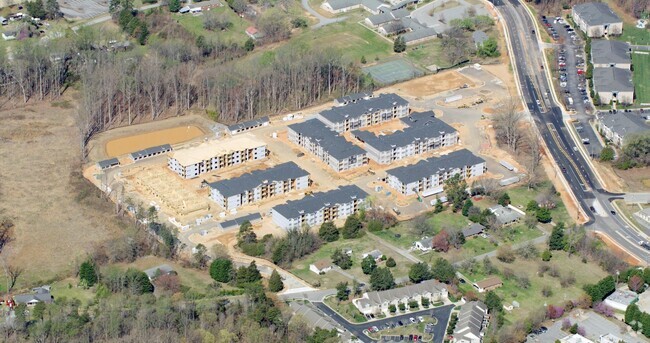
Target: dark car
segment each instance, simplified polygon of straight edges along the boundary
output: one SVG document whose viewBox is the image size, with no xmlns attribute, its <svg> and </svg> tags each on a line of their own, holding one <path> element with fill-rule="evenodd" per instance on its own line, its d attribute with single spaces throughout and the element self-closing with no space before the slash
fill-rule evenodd
<svg viewBox="0 0 650 343">
<path fill-rule="evenodd" d="M 400 326 L 400 327 L 405 325 L 404 324 L 401 320 L 396 323 Z"/>
<path fill-rule="evenodd" d="M 609 212 L 613 215 L 616 215 L 616 212 L 613 210 L 612 210 Z"/>
<path fill-rule="evenodd" d="M 544 333 L 548 331 L 548 328 L 544 326 L 541 326 L 540 329 L 542 333 Z"/>
<path fill-rule="evenodd" d="M 596 212 L 595 208 L 592 206 L 589 207 L 592 212 Z"/>
</svg>

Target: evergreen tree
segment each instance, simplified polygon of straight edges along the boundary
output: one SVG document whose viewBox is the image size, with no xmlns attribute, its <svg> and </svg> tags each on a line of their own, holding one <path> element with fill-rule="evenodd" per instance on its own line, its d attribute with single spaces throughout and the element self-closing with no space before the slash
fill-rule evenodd
<svg viewBox="0 0 650 343">
<path fill-rule="evenodd" d="M 526 208 L 526 212 L 529 213 L 536 213 L 539 207 L 538 203 L 534 200 L 530 200 L 527 204 Z"/>
<path fill-rule="evenodd" d="M 400 36 L 396 38 L 394 42 L 394 52 L 399 53 L 404 52 L 406 49 L 406 44 L 404 38 L 401 36 Z"/>
<path fill-rule="evenodd" d="M 47 13 L 48 18 L 52 19 L 56 19 L 60 17 L 61 13 L 59 4 L 57 0 L 47 0 L 45 6 L 45 10 Z"/>
<path fill-rule="evenodd" d="M 32 1 L 28 1 L 25 3 L 25 7 L 30 16 L 35 17 L 33 18 L 45 19 L 47 14 L 45 7 L 42 0 L 34 0 Z"/>
<path fill-rule="evenodd" d="M 177 12 L 181 9 L 181 5 L 180 0 L 169 0 L 168 7 L 170 12 Z"/>
<path fill-rule="evenodd" d="M 456 271 L 454 267 L 450 262 L 443 258 L 439 256 L 434 262 L 431 267 L 431 277 L 445 283 L 450 283 L 456 276 Z"/>
<path fill-rule="evenodd" d="M 411 282 L 415 283 L 419 283 L 425 280 L 431 279 L 431 275 L 428 264 L 422 262 L 411 265 L 409 272 L 409 278 Z"/>
<path fill-rule="evenodd" d="M 361 265 L 363 273 L 367 275 L 371 274 L 375 269 L 377 266 L 374 258 L 370 255 L 368 255 L 362 260 Z"/>
<path fill-rule="evenodd" d="M 336 249 L 338 250 L 335 250 L 331 257 L 333 263 L 342 269 L 346 270 L 351 268 L 351 267 L 353 263 L 351 257 L 347 254 L 343 253 L 340 249 Z"/>
<path fill-rule="evenodd" d="M 604 162 L 610 161 L 614 160 L 615 154 L 614 149 L 609 146 L 605 146 L 601 151 L 600 156 L 600 160 Z"/>
<path fill-rule="evenodd" d="M 386 266 L 392 268 L 396 266 L 396 261 L 391 257 L 389 257 L 386 261 Z"/>
<path fill-rule="evenodd" d="M 549 250 L 563 250 L 565 246 L 564 223 L 558 223 L 553 229 L 549 239 L 548 246 L 549 244 Z"/>
<path fill-rule="evenodd" d="M 254 50 L 255 46 L 255 42 L 253 38 L 247 38 L 249 39 L 245 42 L 244 47 L 245 51 L 249 52 Z"/>
<path fill-rule="evenodd" d="M 435 213 L 439 213 L 443 211 L 444 210 L 444 206 L 441 200 L 442 199 L 437 198 L 435 205 L 434 212 Z"/>
<path fill-rule="evenodd" d="M 327 242 L 331 242 L 335 241 L 339 239 L 339 230 L 333 222 L 329 221 L 324 223 L 320 226 L 319 233 L 319 237 L 325 241 Z"/>
<path fill-rule="evenodd" d="M 278 292 L 284 289 L 284 285 L 281 277 L 279 273 L 274 269 L 270 277 L 268 285 L 270 291 L 273 292 Z"/>
<path fill-rule="evenodd" d="M 477 51 L 477 54 L 482 57 L 498 57 L 500 54 L 498 47 L 497 41 L 493 38 L 489 38 L 483 42 L 479 47 Z"/>
<path fill-rule="evenodd" d="M 638 319 L 640 312 L 639 307 L 635 304 L 630 304 L 626 309 L 625 313 L 624 322 L 629 325 Z"/>
<path fill-rule="evenodd" d="M 472 206 L 473 206 L 473 202 L 468 198 L 465 202 L 462 209 L 462 215 L 466 217 L 469 215 L 469 211 Z"/>
<path fill-rule="evenodd" d="M 504 206 L 506 206 L 510 204 L 510 198 L 507 192 L 505 192 L 499 197 L 498 202 L 498 204 Z"/>
<path fill-rule="evenodd" d="M 216 281 L 226 283 L 231 281 L 233 277 L 233 264 L 231 260 L 227 258 L 217 258 L 210 264 L 210 276 Z"/>
<path fill-rule="evenodd" d="M 495 293 L 492 291 L 488 291 L 486 294 L 485 299 L 485 303 L 490 313 L 495 313 L 501 311 L 502 307 L 502 301 L 500 297 Z"/>
<path fill-rule="evenodd" d="M 81 264 L 79 270 L 79 274 L 80 282 L 83 287 L 91 287 L 97 283 L 98 277 L 95 264 L 91 260 L 87 260 Z"/>
<path fill-rule="evenodd" d="M 336 296 L 339 301 L 344 301 L 348 299 L 349 295 L 348 283 L 346 282 L 339 282 L 336 287 L 337 292 Z"/>
<path fill-rule="evenodd" d="M 360 237 L 362 234 L 361 230 L 363 225 L 356 215 L 352 215 L 347 218 L 341 231 L 341 234 L 343 238 L 347 239 Z"/>
<path fill-rule="evenodd" d="M 134 294 L 139 295 L 146 293 L 151 293 L 154 291 L 154 287 L 151 283 L 148 277 L 144 272 L 132 268 L 128 268 L 125 274 L 127 281 L 127 286 Z"/>
<path fill-rule="evenodd" d="M 549 223 L 552 219 L 552 217 L 549 209 L 544 207 L 540 207 L 536 212 L 536 216 L 538 221 L 542 223 Z"/>
<path fill-rule="evenodd" d="M 372 273 L 370 279 L 371 288 L 378 291 L 390 289 L 394 288 L 395 286 L 394 278 L 391 272 L 388 268 L 380 268 L 375 269 Z"/>
</svg>

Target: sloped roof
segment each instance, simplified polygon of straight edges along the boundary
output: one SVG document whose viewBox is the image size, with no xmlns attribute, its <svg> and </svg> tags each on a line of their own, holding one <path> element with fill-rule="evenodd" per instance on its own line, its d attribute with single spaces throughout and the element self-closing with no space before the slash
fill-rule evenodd
<svg viewBox="0 0 650 343">
<path fill-rule="evenodd" d="M 424 28 L 420 29 L 414 30 L 413 31 L 406 33 L 400 36 L 404 39 L 406 43 L 430 37 L 431 38 L 435 38 L 437 35 L 437 31 L 433 28 Z"/>
<path fill-rule="evenodd" d="M 354 103 L 350 103 L 344 106 L 340 106 L 325 110 L 320 113 L 321 116 L 334 123 L 343 121 L 349 118 L 357 118 L 363 115 L 375 112 L 381 110 L 386 110 L 391 109 L 396 106 L 406 106 L 409 104 L 407 100 L 393 93 L 388 93 L 366 99 L 360 100 Z"/>
<path fill-rule="evenodd" d="M 294 162 L 290 161 L 267 169 L 250 172 L 235 178 L 214 182 L 208 184 L 211 189 L 215 189 L 224 197 L 228 197 L 240 194 L 248 190 L 251 190 L 265 183 L 272 183 L 289 179 L 296 179 L 310 174 L 301 168 Z"/>
<path fill-rule="evenodd" d="M 385 302 L 391 302 L 398 299 L 409 298 L 419 295 L 425 294 L 429 292 L 432 293 L 440 292 L 446 289 L 446 286 L 436 280 L 427 280 L 420 283 L 383 291 L 374 291 L 364 294 L 364 298 L 357 300 L 364 305 L 379 306 Z"/>
<path fill-rule="evenodd" d="M 624 138 L 629 135 L 648 131 L 650 130 L 650 126 L 641 116 L 630 113 L 621 112 L 613 114 L 611 113 L 603 112 L 598 115 L 599 121 L 605 126 L 618 135 Z"/>
<path fill-rule="evenodd" d="M 100 161 L 97 163 L 100 168 L 101 169 L 105 169 L 111 167 L 116 166 L 120 164 L 118 159 L 116 158 L 113 158 L 109 159 Z"/>
<path fill-rule="evenodd" d="M 147 156 L 153 154 L 162 153 L 170 151 L 172 151 L 172 147 L 168 144 L 163 144 L 165 145 L 161 145 L 148 148 L 131 153 L 131 158 L 136 159 Z"/>
<path fill-rule="evenodd" d="M 592 62 L 596 64 L 607 64 L 612 63 L 619 64 L 617 63 L 626 64 L 631 63 L 631 58 L 629 54 L 630 46 L 628 43 L 619 41 L 602 39 L 594 39 L 591 43 L 591 54 Z"/>
<path fill-rule="evenodd" d="M 232 131 L 245 130 L 261 125 L 265 123 L 269 123 L 269 118 L 270 117 L 267 116 L 260 118 L 235 124 L 228 126 L 228 130 L 232 132 Z"/>
<path fill-rule="evenodd" d="M 630 70 L 618 68 L 594 68 L 593 73 L 593 83 L 596 91 L 601 92 L 601 91 L 608 92 L 617 92 L 634 91 L 634 86 L 632 82 L 632 74 Z"/>
<path fill-rule="evenodd" d="M 261 216 L 260 213 L 252 213 L 250 214 L 220 223 L 220 227 L 225 230 L 226 229 L 237 227 L 240 227 L 243 223 L 247 221 L 251 223 L 255 222 L 256 221 L 261 220 Z"/>
<path fill-rule="evenodd" d="M 487 34 L 483 31 L 479 30 L 472 32 L 472 37 L 475 44 L 479 45 L 481 44 L 489 38 Z"/>
<path fill-rule="evenodd" d="M 161 274 L 168 274 L 174 271 L 172 267 L 166 264 L 164 264 L 145 270 L 144 273 L 151 279 L 155 277 L 159 269 Z"/>
<path fill-rule="evenodd" d="M 359 147 L 348 141 L 337 133 L 333 131 L 321 121 L 317 119 L 311 119 L 303 122 L 289 125 L 289 128 L 299 134 L 317 142 L 325 152 L 338 160 L 342 160 L 354 156 L 365 154 L 365 151 Z"/>
<path fill-rule="evenodd" d="M 621 22 L 621 20 L 611 9 L 607 4 L 599 2 L 592 2 L 590 3 L 586 3 L 575 5 L 573 8 L 574 12 L 581 18 L 590 26 L 600 25 Z"/>
<path fill-rule="evenodd" d="M 488 209 L 495 215 L 497 222 L 502 224 L 509 223 L 518 219 L 522 217 L 522 215 L 515 211 L 510 208 L 501 205 L 497 205 Z"/>
<path fill-rule="evenodd" d="M 484 289 L 492 287 L 501 285 L 503 284 L 500 278 L 498 277 L 492 277 L 479 281 L 475 283 L 478 287 Z"/>
<path fill-rule="evenodd" d="M 422 160 L 415 164 L 395 168 L 386 171 L 386 173 L 395 177 L 404 184 L 415 182 L 433 175 L 467 166 L 471 166 L 485 162 L 485 160 L 473 154 L 468 149 L 463 149 L 438 157 L 432 157 L 428 159 Z"/>
<path fill-rule="evenodd" d="M 487 307 L 482 301 L 474 301 L 463 304 L 458 316 L 458 320 L 454 332 L 454 337 L 463 337 L 469 335 L 473 335 L 479 339 L 482 328 L 483 321 L 487 312 Z"/>
<path fill-rule="evenodd" d="M 273 209 L 286 218 L 296 218 L 305 213 L 314 213 L 324 208 L 337 204 L 347 203 L 355 199 L 365 199 L 368 194 L 355 185 L 347 185 L 329 191 L 316 193 L 306 196 L 302 199 L 289 201 L 284 204 L 276 206 Z"/>
<path fill-rule="evenodd" d="M 481 233 L 485 230 L 484 226 L 478 223 L 472 223 L 469 227 L 462 230 L 463 235 L 466 237 L 470 237 Z"/>
</svg>

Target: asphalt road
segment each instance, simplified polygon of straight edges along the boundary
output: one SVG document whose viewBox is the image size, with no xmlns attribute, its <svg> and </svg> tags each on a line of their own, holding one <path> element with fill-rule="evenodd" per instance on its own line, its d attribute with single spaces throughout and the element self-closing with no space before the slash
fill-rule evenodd
<svg viewBox="0 0 650 343">
<path fill-rule="evenodd" d="M 407 323 L 410 317 L 425 316 L 430 315 L 436 317 L 438 321 L 434 328 L 434 343 L 442 343 L 445 337 L 447 324 L 454 305 L 448 305 L 435 308 L 412 312 L 403 315 L 395 316 L 388 318 L 360 324 L 353 324 L 344 319 L 329 307 L 321 302 L 313 302 L 316 307 L 328 316 L 334 319 L 346 329 L 363 342 L 373 342 L 374 340 L 364 334 L 363 330 L 370 328 L 368 327 L 376 326 L 380 327 L 387 323 L 400 321 Z"/>
<path fill-rule="evenodd" d="M 302 0 L 301 3 L 304 9 L 313 16 L 320 21 L 312 26 L 314 29 L 347 19 L 347 17 L 328 18 L 322 15 L 312 8 L 311 7 L 308 0 Z"/>
<path fill-rule="evenodd" d="M 590 169 L 589 165 L 579 151 L 574 151 L 573 146 L 580 144 L 573 141 L 565 124 L 562 111 L 552 99 L 545 100 L 541 94 L 551 93 L 549 84 L 544 71 L 540 68 L 542 55 L 536 35 L 530 33 L 534 25 L 533 20 L 518 0 L 494 0 L 497 9 L 503 17 L 509 33 L 509 39 L 513 52 L 512 60 L 516 67 L 519 82 L 524 100 L 537 127 L 559 169 L 558 174 L 564 177 L 588 218 L 587 229 L 603 232 L 630 253 L 647 263 L 650 254 L 636 243 L 645 237 L 626 224 L 618 217 L 611 203 L 613 199 L 622 198 L 622 194 L 613 194 L 604 190 Z M 579 213 L 569 213 L 578 217 Z M 536 105 L 539 99 L 542 105 Z M 592 206 L 596 211 L 589 210 Z"/>
</svg>

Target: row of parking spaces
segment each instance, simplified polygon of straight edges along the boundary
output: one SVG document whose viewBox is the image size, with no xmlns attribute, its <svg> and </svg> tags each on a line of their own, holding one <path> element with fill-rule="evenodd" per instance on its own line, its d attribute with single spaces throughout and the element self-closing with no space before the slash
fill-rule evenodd
<svg viewBox="0 0 650 343">
<path fill-rule="evenodd" d="M 411 317 L 407 320 L 399 320 L 387 322 L 380 326 L 373 326 L 368 328 L 364 331 L 371 333 L 375 333 L 384 330 L 393 329 L 393 328 L 406 326 L 419 323 L 424 321 L 424 316 L 418 316 L 416 317 Z"/>
<path fill-rule="evenodd" d="M 602 145 L 598 139 L 597 134 L 588 124 L 578 123 L 573 123 L 574 127 L 580 138 L 582 142 L 585 146 L 587 151 L 592 158 L 598 158 L 602 149 Z M 577 151 L 577 146 L 573 149 Z"/>
<path fill-rule="evenodd" d="M 400 335 L 382 336 L 382 341 L 384 342 L 388 342 L 392 341 L 397 342 L 401 341 L 414 342 L 421 342 L 422 340 L 422 336 L 420 335 L 414 334 L 410 334 L 408 335 Z"/>
</svg>

